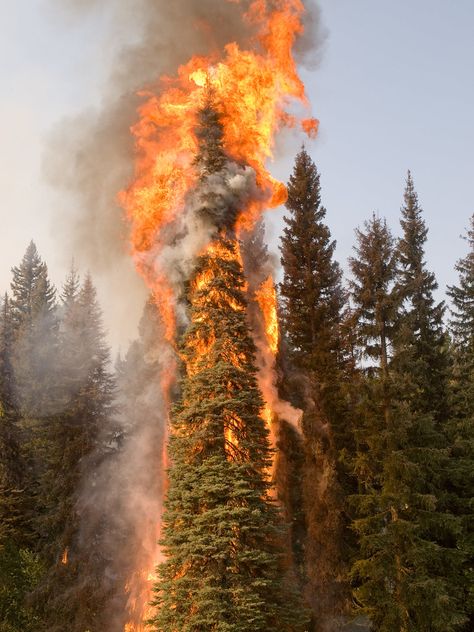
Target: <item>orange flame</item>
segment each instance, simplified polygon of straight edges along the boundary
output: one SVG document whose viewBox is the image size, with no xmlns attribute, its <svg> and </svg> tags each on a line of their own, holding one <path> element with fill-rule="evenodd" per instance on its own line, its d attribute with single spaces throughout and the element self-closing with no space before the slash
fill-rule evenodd
<svg viewBox="0 0 474 632">
<path fill-rule="evenodd" d="M 234 42 L 229 42 L 221 56 L 196 56 L 179 68 L 176 77 L 161 77 L 156 90 L 141 93 L 145 100 L 139 111 L 139 121 L 132 127 L 137 151 L 134 182 L 119 195 L 131 228 L 131 250 L 137 267 L 150 288 L 164 324 L 164 337 L 171 346 L 175 346 L 178 296 L 160 256 L 168 242 L 167 229 L 184 214 L 188 195 L 197 186 L 199 177 L 194 161 L 199 146 L 195 131 L 197 114 L 211 93 L 223 127 L 223 148 L 229 159 L 254 170 L 256 190 L 239 210 L 235 226 L 237 232 L 251 228 L 265 209 L 278 206 L 286 200 L 286 187 L 269 173 L 266 162 L 273 157 L 275 134 L 283 128 L 300 127 L 309 137 L 315 137 L 318 121 L 312 118 L 303 119 L 290 111 L 293 103 L 298 102 L 308 106 L 303 83 L 298 74 L 292 51 L 295 40 L 303 32 L 302 19 L 304 8 L 301 0 L 276 0 L 270 4 L 265 0 L 254 0 L 243 18 L 254 26 L 256 34 L 251 50 L 244 50 Z M 278 345 L 278 330 L 276 314 L 276 295 L 273 282 L 270 278 L 259 294 L 259 303 L 263 313 L 268 337 L 260 369 L 260 381 L 267 404 L 264 414 L 267 424 L 271 426 L 273 415 L 272 402 L 277 400 L 274 376 L 274 358 Z M 133 609 L 145 613 L 151 593 L 151 578 L 159 552 L 148 569 L 137 569 L 134 582 L 141 582 L 141 603 L 133 603 Z M 163 393 L 168 399 L 176 368 L 173 362 L 161 383 Z M 129 622 L 126 628 L 127 632 L 138 632 L 142 625 Z M 203 355 L 211 341 L 201 341 Z M 206 284 L 206 279 L 197 277 L 195 284 Z M 230 444 L 234 439 L 229 431 L 227 438 Z"/>
<path fill-rule="evenodd" d="M 279 342 L 279 329 L 277 313 L 277 297 L 275 285 L 272 277 L 270 275 L 262 284 L 256 293 L 256 300 L 261 310 L 264 320 L 265 333 L 269 347 L 274 356 L 277 354 Z"/>
<path fill-rule="evenodd" d="M 132 185 L 120 196 L 131 224 L 132 251 L 138 266 L 157 296 L 164 292 L 164 300 L 157 299 L 163 305 L 170 305 L 170 289 L 165 278 L 160 278 L 156 268 L 146 255 L 152 255 L 163 244 L 165 227 L 182 213 L 187 192 L 196 184 L 197 176 L 193 162 L 197 149 L 197 140 L 194 132 L 197 111 L 202 108 L 211 86 L 224 128 L 224 148 L 230 158 L 254 168 L 259 194 L 241 210 L 237 223 L 240 228 L 251 226 L 263 210 L 283 203 L 286 198 L 286 188 L 269 174 L 265 163 L 272 155 L 275 133 L 283 127 L 294 127 L 299 119 L 287 111 L 293 99 L 307 104 L 303 84 L 298 75 L 292 52 L 294 41 L 303 30 L 301 19 L 304 9 L 301 0 L 280 0 L 277 10 L 271 12 L 265 0 L 255 0 L 244 18 L 259 27 L 254 51 L 241 50 L 235 42 L 227 45 L 222 59 L 196 56 L 179 68 L 177 78 L 162 77 L 158 93 L 143 92 L 147 99 L 139 111 L 141 120 L 132 128 L 137 148 L 136 176 Z M 316 119 L 304 119 L 299 122 L 308 134 L 314 135 L 318 125 Z M 169 312 L 164 321 L 170 322 Z"/>
</svg>

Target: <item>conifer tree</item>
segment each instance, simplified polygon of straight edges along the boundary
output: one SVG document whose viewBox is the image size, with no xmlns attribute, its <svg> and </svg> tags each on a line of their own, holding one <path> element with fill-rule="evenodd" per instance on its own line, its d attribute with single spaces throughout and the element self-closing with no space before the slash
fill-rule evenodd
<svg viewBox="0 0 474 632">
<path fill-rule="evenodd" d="M 472 491 L 474 487 L 474 214 L 470 219 L 470 227 L 467 232 L 467 239 L 469 250 L 465 257 L 457 262 L 456 269 L 459 275 L 458 285 L 449 286 L 448 293 L 452 302 L 450 326 L 452 337 L 452 353 L 453 357 L 451 381 L 451 401 L 452 419 L 449 424 L 448 433 L 451 449 L 451 457 L 449 470 L 450 490 L 450 508 L 460 519 L 460 530 L 457 545 L 463 553 L 462 565 L 458 570 L 457 582 L 463 598 L 467 620 L 463 630 L 468 631 L 474 626 L 474 528 L 474 509 L 472 501 Z"/>
<path fill-rule="evenodd" d="M 103 571 L 99 543 L 93 539 L 86 543 L 82 541 L 80 516 L 78 512 L 78 501 L 84 474 L 91 477 L 107 448 L 105 443 L 113 407 L 114 384 L 109 365 L 109 351 L 104 338 L 101 313 L 92 279 L 88 275 L 78 291 L 77 273 L 73 269 L 66 280 L 63 292 L 63 317 L 61 323 L 58 362 L 60 379 L 58 400 L 62 405 L 51 420 L 45 436 L 47 444 L 45 471 L 41 479 L 40 503 L 42 511 L 39 521 L 39 528 L 43 538 L 42 550 L 49 567 L 48 572 L 37 592 L 37 601 L 41 603 L 43 617 L 49 631 L 62 630 L 65 618 L 74 613 L 74 624 L 69 625 L 71 630 L 98 629 L 97 622 L 100 618 L 103 595 L 100 575 Z M 100 534 L 96 533 L 93 538 L 99 538 Z"/>
<path fill-rule="evenodd" d="M 19 266 L 12 269 L 11 298 L 11 308 L 15 337 L 13 358 L 16 404 L 23 417 L 32 418 L 47 418 L 54 408 L 54 386 L 56 382 L 56 365 L 58 322 L 56 311 L 55 290 L 49 281 L 47 267 L 38 254 L 35 244 L 31 241 Z"/>
<path fill-rule="evenodd" d="M 235 242 L 220 237 L 214 244 L 211 253 L 202 256 L 190 291 L 191 323 L 182 341 L 181 352 L 185 366 L 181 397 L 173 412 L 170 451 L 172 464 L 164 519 L 163 544 L 167 560 L 159 569 L 160 580 L 156 587 L 157 614 L 154 620 L 154 630 L 196 630 L 238 632 L 301 630 L 303 620 L 289 588 L 283 584 L 279 543 L 280 538 L 277 513 L 269 498 L 266 474 L 271 458 L 266 428 L 260 414 L 263 404 L 256 382 L 254 360 L 255 349 L 247 329 L 242 270 L 238 261 Z"/>
<path fill-rule="evenodd" d="M 344 533 L 342 487 L 347 485 L 347 475 L 337 460 L 342 450 L 350 444 L 347 412 L 343 390 L 345 379 L 345 356 L 341 342 L 341 324 L 345 298 L 341 285 L 341 271 L 334 257 L 335 243 L 325 222 L 326 209 L 321 205 L 320 176 L 306 149 L 302 149 L 296 158 L 294 169 L 288 185 L 288 199 L 286 205 L 290 214 L 284 218 L 287 225 L 281 240 L 281 260 L 284 272 L 283 281 L 280 286 L 283 328 L 289 348 L 290 360 L 288 390 L 293 390 L 294 401 L 304 409 L 303 426 L 305 453 L 303 488 L 303 503 L 307 531 L 304 548 L 305 593 L 314 613 L 312 629 L 326 631 L 338 628 L 348 590 L 343 580 L 343 564 Z"/>
<path fill-rule="evenodd" d="M 152 623 L 156 631 L 249 632 L 303 630 L 304 617 L 291 587 L 283 581 L 282 546 L 283 538 L 278 514 L 269 497 L 268 471 L 271 461 L 268 432 L 260 415 L 263 403 L 256 381 L 255 348 L 248 330 L 243 274 L 232 232 L 226 234 L 224 226 L 232 226 L 234 209 L 228 208 L 228 213 L 218 213 L 222 200 L 204 193 L 203 210 L 216 226 L 215 240 L 207 253 L 200 257 L 188 294 L 191 322 L 181 342 L 180 350 L 184 365 L 180 398 L 173 411 L 169 450 L 172 466 L 169 473 L 169 488 L 165 506 L 162 544 L 167 560 L 158 568 L 159 580 L 155 588 L 156 615 Z M 210 100 L 200 113 L 197 134 L 200 145 L 196 161 L 204 192 L 207 179 L 221 174 L 226 161 L 222 144 L 222 126 L 214 104 Z"/>
<path fill-rule="evenodd" d="M 444 461 L 445 453 L 437 443 L 436 425 L 432 415 L 419 410 L 409 396 L 404 397 L 404 389 L 409 387 L 410 366 L 393 368 L 393 354 L 397 352 L 397 336 L 396 325 L 400 314 L 399 287 L 395 287 L 396 272 L 393 240 L 385 223 L 375 217 L 366 225 L 366 233 L 358 231 L 357 257 L 352 259 L 352 299 L 358 339 L 365 356 L 375 361 L 375 366 L 365 368 L 367 376 L 357 412 L 361 422 L 356 431 L 357 453 L 354 462 L 354 471 L 358 481 L 358 493 L 352 498 L 356 511 L 354 526 L 360 542 L 360 554 L 353 566 L 354 595 L 361 608 L 369 617 L 374 627 L 381 632 L 425 632 L 458 630 L 463 617 L 448 573 L 454 561 L 451 551 L 439 542 L 438 534 L 444 531 L 450 519 L 438 510 L 435 492 L 431 485 L 432 476 Z"/>
<path fill-rule="evenodd" d="M 8 295 L 6 293 L 1 305 L 0 324 L 0 548 L 6 540 L 12 539 L 19 544 L 25 544 L 26 535 L 20 525 L 25 519 L 24 513 L 25 507 L 22 501 L 24 477 L 24 466 L 21 451 L 20 432 L 17 424 L 18 420 L 14 404 L 14 389 L 12 359 L 13 335 L 13 327 L 11 311 Z"/>
<path fill-rule="evenodd" d="M 427 270 L 424 251 L 428 230 L 425 224 L 411 174 L 408 172 L 404 197 L 404 204 L 401 210 L 401 223 L 403 234 L 397 245 L 398 270 L 397 277 L 397 292 L 401 304 L 397 325 L 398 332 L 394 362 L 399 371 L 409 373 L 412 389 L 411 404 L 417 411 L 432 414 L 437 422 L 446 424 L 447 414 L 447 384 L 448 370 L 447 343 L 443 325 L 444 302 L 436 303 L 433 294 L 438 287 L 434 273 Z"/>
<path fill-rule="evenodd" d="M 32 609 L 26 605 L 26 597 L 36 584 L 43 571 L 43 567 L 31 548 L 34 543 L 31 525 L 33 512 L 32 500 L 26 492 L 27 482 L 26 476 L 27 470 L 22 451 L 21 430 L 19 426 L 19 416 L 15 406 L 15 387 L 12 360 L 14 340 L 14 326 L 9 298 L 6 293 L 0 311 L 0 629 L 13 631 L 32 632 L 37 631 L 38 621 Z"/>
<path fill-rule="evenodd" d="M 49 281 L 47 267 L 40 257 L 35 244 L 31 241 L 19 266 L 12 268 L 13 277 L 11 285 L 12 295 L 11 304 L 13 320 L 16 328 L 20 328 L 26 324 L 31 324 L 32 320 L 45 309 L 50 311 L 54 308 L 55 300 L 55 291 Z"/>
<path fill-rule="evenodd" d="M 294 169 L 288 184 L 288 199 L 285 205 L 291 214 L 284 218 L 287 225 L 281 240 L 281 261 L 284 271 L 284 277 L 280 287 L 282 299 L 282 317 L 285 331 L 292 349 L 300 356 L 297 362 L 310 371 L 316 371 L 321 365 L 321 375 L 341 363 L 338 335 L 344 301 L 344 296 L 341 286 L 341 271 L 334 257 L 335 241 L 331 240 L 330 230 L 324 222 L 326 210 L 321 204 L 320 177 L 315 165 L 306 151 L 302 149 L 296 158 Z"/>
</svg>

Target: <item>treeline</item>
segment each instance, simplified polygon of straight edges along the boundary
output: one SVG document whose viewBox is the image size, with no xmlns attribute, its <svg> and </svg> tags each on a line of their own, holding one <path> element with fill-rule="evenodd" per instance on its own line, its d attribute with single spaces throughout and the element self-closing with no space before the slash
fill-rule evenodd
<svg viewBox="0 0 474 632">
<path fill-rule="evenodd" d="M 87 595 L 69 594 L 69 601 L 63 598 L 74 583 L 72 576 L 79 572 L 80 563 L 75 554 L 79 546 L 79 529 L 78 502 L 83 473 L 96 465 L 91 461 L 112 446 L 112 419 L 114 409 L 115 387 L 95 289 L 89 276 L 81 283 L 75 269 L 68 274 L 59 297 L 49 280 L 47 268 L 31 241 L 20 264 L 12 270 L 11 292 L 2 298 L 0 320 L 0 630 L 5 631 L 64 630 L 64 622 L 78 609 L 73 603 L 75 597 L 87 605 Z M 93 542 L 89 542 L 88 574 L 95 554 L 96 578 L 89 577 L 90 586 L 82 582 L 81 591 L 93 595 L 100 583 L 101 561 Z M 63 621 L 57 628 L 56 621 L 61 615 Z"/>
<path fill-rule="evenodd" d="M 173 436 L 189 438 L 170 442 L 173 463 L 163 534 L 170 561 L 161 567 L 155 602 L 161 607 L 153 629 L 212 630 L 216 620 L 228 621 L 221 629 L 329 632 L 350 628 L 350 621 L 380 632 L 467 632 L 473 628 L 474 348 L 474 217 L 466 238 L 466 253 L 457 263 L 458 282 L 448 289 L 451 309 L 436 301 L 437 280 L 426 264 L 424 251 L 428 233 L 412 179 L 408 173 L 401 216 L 401 237 L 395 240 L 385 220 L 374 215 L 357 232 L 349 282 L 344 282 L 322 204 L 319 173 L 305 149 L 298 154 L 288 188 L 286 227 L 280 243 L 284 275 L 279 290 L 282 338 L 278 357 L 280 394 L 303 411 L 301 434 L 283 419 L 279 421 L 276 483 L 290 534 L 291 562 L 278 556 L 278 519 L 271 502 L 261 502 L 270 491 L 264 480 L 271 454 L 256 420 L 261 402 L 255 383 L 254 346 L 246 329 L 244 283 L 230 244 L 223 239 L 220 254 L 200 261 L 197 272 L 211 284 L 208 292 L 190 288 L 194 323 L 182 339 L 181 352 L 188 371 L 173 416 Z M 93 282 L 71 269 L 58 295 L 49 280 L 47 268 L 31 242 L 19 266 L 12 269 L 11 291 L 1 300 L 0 327 L 0 632 L 102 631 L 112 624 L 104 616 L 104 604 L 113 602 L 116 612 L 124 612 L 127 591 L 113 560 L 115 549 L 131 542 L 107 513 L 91 520 L 82 501 L 85 475 L 94 487 L 94 472 L 108 472 L 107 463 L 123 450 L 125 436 L 156 408 L 145 389 L 159 372 L 158 359 L 144 361 L 157 330 L 148 305 L 139 338 L 113 372 Z M 229 435 L 222 432 L 221 388 L 230 417 L 240 420 Z M 196 344 L 218 340 L 203 365 L 197 366 Z M 239 562 L 230 574 L 221 567 L 231 541 Z M 207 521 L 186 520 L 201 504 L 211 511 Z M 127 558 L 130 568 L 141 543 L 135 533 L 136 544 L 116 557 Z M 242 371 L 228 360 L 229 353 L 241 359 Z M 245 536 L 234 542 L 239 525 L 245 524 Z M 217 563 L 211 568 L 209 560 L 211 542 Z M 222 455 L 237 450 L 230 466 Z M 110 629 L 124 629 L 119 615 Z M 305 609 L 298 600 L 297 591 L 303 593 Z M 228 437 L 221 447 L 216 437 Z M 227 619 L 232 602 L 232 625 Z M 194 616 L 196 627 L 186 627 Z"/>
<path fill-rule="evenodd" d="M 351 278 L 344 287 L 340 268 L 334 258 L 335 244 L 325 223 L 326 211 L 321 203 L 319 172 L 304 149 L 298 156 L 289 184 L 288 212 L 281 248 L 284 277 L 280 287 L 284 337 L 284 393 L 303 409 L 302 462 L 293 461 L 299 476 L 303 511 L 292 508 L 295 552 L 301 585 L 313 612 L 312 630 L 324 632 L 342 629 L 345 616 L 351 612 L 380 632 L 442 632 L 473 629 L 474 351 L 474 215 L 466 238 L 467 254 L 457 262 L 458 283 L 448 288 L 451 310 L 436 300 L 437 281 L 425 262 L 425 246 L 428 232 L 410 172 L 407 178 L 400 220 L 402 237 L 395 239 L 385 220 L 373 214 L 356 233 L 357 242 L 350 262 Z M 280 448 L 293 456 L 298 438 L 285 435 Z"/>
</svg>

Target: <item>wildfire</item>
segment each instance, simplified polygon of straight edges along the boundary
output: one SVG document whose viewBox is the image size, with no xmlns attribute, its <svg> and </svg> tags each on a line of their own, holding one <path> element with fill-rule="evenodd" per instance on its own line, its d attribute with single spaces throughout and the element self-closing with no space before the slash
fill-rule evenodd
<svg viewBox="0 0 474 632">
<path fill-rule="evenodd" d="M 263 317 L 266 337 L 268 345 L 273 355 L 277 354 L 279 341 L 279 330 L 277 310 L 277 297 L 275 285 L 272 276 L 269 276 L 262 284 L 256 294 L 256 300 L 261 310 Z"/>
<path fill-rule="evenodd" d="M 243 229 L 250 230 L 264 210 L 278 206 L 286 200 L 286 187 L 270 175 L 266 164 L 273 154 L 275 134 L 283 128 L 299 127 L 312 138 L 317 133 L 318 121 L 312 118 L 301 118 L 289 111 L 295 101 L 307 106 L 304 86 L 298 75 L 292 51 L 295 40 L 303 32 L 302 19 L 304 8 L 301 0 L 253 0 L 243 19 L 254 28 L 255 38 L 245 50 L 234 42 L 229 42 L 221 55 L 195 56 L 179 68 L 175 77 L 161 77 L 155 90 L 141 92 L 145 100 L 139 111 L 139 120 L 132 129 L 137 151 L 134 182 L 119 195 L 131 227 L 131 250 L 137 267 L 151 289 L 164 324 L 164 336 L 171 347 L 175 347 L 180 298 L 167 255 L 174 239 L 183 233 L 180 221 L 185 215 L 192 193 L 199 187 L 200 175 L 195 160 L 198 149 L 196 130 L 197 115 L 212 94 L 213 105 L 219 114 L 223 133 L 222 144 L 227 160 L 252 174 L 253 189 L 240 203 L 233 227 L 237 237 Z M 274 281 L 270 276 L 261 287 L 256 298 L 265 323 L 266 339 L 260 342 L 259 383 L 267 403 L 263 416 L 270 428 L 274 417 L 273 403 L 278 400 L 275 387 L 274 362 L 279 340 Z M 159 553 L 146 571 L 139 569 L 141 604 L 135 604 L 133 609 L 144 612 L 150 599 L 152 582 L 145 579 L 151 576 Z M 212 256 L 221 256 L 210 232 L 193 257 L 205 252 Z M 175 369 L 174 364 L 163 376 L 161 387 L 167 401 Z M 203 275 L 198 275 L 192 282 L 199 288 L 205 289 L 210 280 Z M 201 357 L 205 356 L 213 340 L 201 340 L 199 349 Z M 142 628 L 139 624 L 128 623 L 126 632 L 136 632 Z M 235 441 L 230 430 L 226 438 L 230 445 Z M 239 3 L 241 0 L 221 0 Z"/>
<path fill-rule="evenodd" d="M 258 27 L 253 50 L 241 50 L 236 43 L 228 43 L 222 58 L 196 56 L 179 68 L 176 78 L 162 77 L 156 94 L 143 91 L 146 101 L 139 110 L 140 120 L 132 129 L 136 139 L 137 155 L 135 181 L 120 197 L 131 224 L 132 252 L 138 267 L 154 291 L 165 320 L 171 331 L 174 327 L 171 313 L 165 313 L 173 302 L 169 282 L 156 267 L 156 252 L 166 244 L 166 227 L 183 213 L 187 193 L 194 188 L 198 177 L 194 164 L 198 145 L 195 133 L 196 113 L 203 105 L 211 88 L 222 118 L 225 151 L 230 158 L 254 169 L 259 192 L 241 209 L 237 222 L 238 229 L 251 226 L 264 209 L 282 204 L 286 198 L 286 190 L 283 184 L 275 180 L 267 170 L 266 162 L 272 155 L 275 133 L 283 127 L 294 127 L 299 123 L 308 134 L 315 135 L 318 122 L 314 119 L 299 120 L 287 111 L 293 99 L 306 104 L 304 86 L 298 75 L 292 52 L 294 41 L 302 31 L 301 19 L 304 9 L 301 0 L 283 0 L 277 3 L 278 8 L 272 12 L 264 0 L 255 0 L 244 18 Z"/>
</svg>

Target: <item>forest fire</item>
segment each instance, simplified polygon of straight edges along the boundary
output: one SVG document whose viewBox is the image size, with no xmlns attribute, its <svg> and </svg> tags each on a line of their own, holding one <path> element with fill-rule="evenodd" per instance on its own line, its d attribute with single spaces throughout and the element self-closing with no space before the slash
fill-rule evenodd
<svg viewBox="0 0 474 632">
<path fill-rule="evenodd" d="M 132 129 L 136 141 L 137 157 L 134 183 L 120 196 L 131 227 L 131 250 L 138 269 L 150 287 L 165 328 L 163 344 L 175 349 L 180 330 L 187 322 L 186 308 L 183 302 L 184 285 L 190 281 L 204 287 L 208 279 L 193 276 L 194 261 L 203 253 L 214 254 L 216 234 L 223 229 L 237 241 L 243 230 L 250 231 L 265 210 L 282 204 L 286 198 L 286 188 L 269 174 L 265 162 L 272 157 L 275 135 L 279 130 L 298 126 L 311 137 L 317 133 L 317 120 L 309 118 L 302 119 L 289 112 L 294 101 L 307 105 L 303 83 L 298 75 L 292 51 L 295 40 L 303 31 L 302 19 L 305 8 L 300 0 L 281 0 L 271 3 L 255 0 L 242 18 L 254 27 L 255 35 L 251 47 L 244 49 L 229 41 L 222 55 L 196 56 L 180 67 L 176 77 L 162 76 L 156 90 L 143 91 L 144 102 L 139 111 L 139 120 Z M 269 275 L 255 297 L 265 326 L 264 338 L 254 332 L 259 353 L 259 382 L 266 404 L 263 414 L 274 442 L 271 426 L 275 415 L 274 404 L 278 399 L 275 384 L 275 359 L 279 340 L 274 279 Z M 152 581 L 146 581 L 160 556 L 157 550 L 147 569 L 137 569 L 130 592 L 134 595 L 133 620 L 126 627 L 127 632 L 137 632 L 151 594 Z M 197 130 L 199 117 L 207 111 L 215 114 L 214 127 L 220 131 L 214 139 L 219 163 L 211 174 L 207 164 L 216 157 L 203 154 L 202 141 Z M 169 400 L 176 369 L 174 364 L 164 372 L 161 385 L 165 399 Z M 204 358 L 213 340 L 200 341 L 200 355 Z M 209 198 L 219 210 L 219 217 L 211 215 Z M 279 403 L 287 407 L 292 417 L 298 414 L 287 403 Z"/>
</svg>

